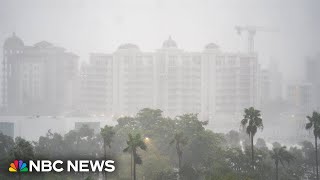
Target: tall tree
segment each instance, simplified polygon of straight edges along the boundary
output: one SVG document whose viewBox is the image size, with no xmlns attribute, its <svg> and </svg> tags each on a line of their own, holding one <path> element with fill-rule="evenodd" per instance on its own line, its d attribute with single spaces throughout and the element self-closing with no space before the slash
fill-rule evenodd
<svg viewBox="0 0 320 180">
<path fill-rule="evenodd" d="M 105 125 L 105 127 L 103 128 L 101 128 L 100 134 L 103 140 L 103 144 L 104 156 L 105 161 L 107 158 L 107 153 L 106 151 L 107 145 L 110 149 L 111 147 L 111 143 L 113 138 L 115 134 L 115 131 L 114 131 L 112 126 Z M 105 179 L 107 179 L 107 175 L 106 172 L 104 173 Z"/>
<path fill-rule="evenodd" d="M 184 136 L 183 132 L 180 132 L 175 134 L 173 139 L 171 140 L 170 145 L 174 144 L 175 142 L 177 154 L 178 156 L 178 160 L 179 174 L 181 174 L 181 170 L 182 156 L 183 153 L 182 148 L 183 146 L 187 145 L 188 141 L 188 139 Z"/>
<path fill-rule="evenodd" d="M 131 157 L 133 160 L 133 164 L 131 164 L 131 166 L 133 165 L 133 180 L 136 180 L 136 165 L 138 164 L 142 164 L 142 160 L 137 151 L 139 148 L 146 151 L 147 147 L 145 143 L 141 137 L 141 136 L 139 133 L 133 136 L 130 132 L 128 135 L 127 146 L 123 151 L 124 152 L 131 153 Z"/>
<path fill-rule="evenodd" d="M 244 118 L 241 122 L 241 125 L 246 129 L 246 133 L 248 134 L 251 141 L 251 153 L 252 167 L 254 170 L 254 145 L 253 141 L 254 137 L 257 132 L 257 129 L 263 129 L 263 124 L 261 116 L 260 111 L 255 109 L 252 107 L 248 108 L 245 108 L 244 113 Z"/>
<path fill-rule="evenodd" d="M 12 160 L 9 155 L 12 150 L 14 146 L 14 141 L 12 137 L 2 134 L 1 129 L 0 132 L 0 172 L 3 170 L 1 169 L 6 169 L 7 171 L 7 166 Z M 4 173 L 0 173 L 0 179 L 4 179 L 6 178 L 2 176 L 3 174 Z"/>
<path fill-rule="evenodd" d="M 311 117 L 309 116 L 307 116 L 308 121 L 309 121 L 306 125 L 306 129 L 308 130 L 312 128 L 313 128 L 313 131 L 315 139 L 315 150 L 316 172 L 316 176 L 317 180 L 319 180 L 318 163 L 318 159 L 317 138 L 319 137 L 320 133 L 320 114 L 318 112 L 314 111 Z"/>
<path fill-rule="evenodd" d="M 13 148 L 11 152 L 12 157 L 15 159 L 23 160 L 26 161 L 32 159 L 33 159 L 34 155 L 34 150 L 32 144 L 28 141 L 20 137 L 16 137 L 15 140 Z"/>
<path fill-rule="evenodd" d="M 63 136 L 57 133 L 52 133 L 49 129 L 46 135 L 47 136 L 40 136 L 38 141 L 37 142 L 33 142 L 35 147 L 34 146 L 35 154 L 37 154 L 37 158 L 47 159 L 51 159 L 66 158 L 64 157 L 65 153 L 65 146 L 63 138 Z"/>
<path fill-rule="evenodd" d="M 2 160 L 2 158 L 7 156 L 13 147 L 14 143 L 13 138 L 9 136 L 2 134 L 0 130 L 0 153 L 1 155 L 0 160 Z"/>
<path fill-rule="evenodd" d="M 159 109 L 155 109 L 145 108 L 141 110 L 137 113 L 136 119 L 138 123 L 139 122 L 140 127 L 147 130 L 153 128 L 158 125 L 159 121 L 161 121 L 163 119 L 162 115 L 162 111 Z"/>
<path fill-rule="evenodd" d="M 32 144 L 28 141 L 20 137 L 16 137 L 15 140 L 13 148 L 11 152 L 12 159 L 16 159 L 26 161 L 34 158 L 34 150 Z M 18 173 L 18 179 L 20 180 L 21 178 L 21 173 Z"/>
<path fill-rule="evenodd" d="M 276 180 L 280 179 L 278 177 L 279 171 L 278 173 L 279 161 L 284 167 L 284 162 L 285 162 L 289 163 L 295 159 L 293 155 L 287 151 L 285 146 L 281 146 L 283 147 L 279 147 L 273 148 L 273 151 L 271 153 L 271 158 L 274 160 L 276 169 Z"/>
<path fill-rule="evenodd" d="M 302 141 L 300 145 L 302 146 L 301 150 L 304 155 L 303 160 L 304 162 L 307 166 L 307 168 L 312 168 L 313 173 L 316 174 L 315 169 L 316 169 L 315 164 L 316 164 L 314 160 L 315 154 L 315 150 L 314 150 L 315 148 L 312 142 L 306 141 Z"/>
</svg>

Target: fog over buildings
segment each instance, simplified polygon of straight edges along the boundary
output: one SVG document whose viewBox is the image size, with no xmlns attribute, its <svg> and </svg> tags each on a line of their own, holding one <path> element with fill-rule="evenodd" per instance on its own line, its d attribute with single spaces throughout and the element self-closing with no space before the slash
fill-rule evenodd
<svg viewBox="0 0 320 180">
<path fill-rule="evenodd" d="M 130 1 L 126 0 L 110 1 L 5 1 L 0 1 L 0 37 L 2 66 L 1 71 L 1 114 L 7 116 L 30 116 L 36 118 L 43 117 L 72 117 L 76 116 L 101 117 L 96 121 L 103 121 L 102 125 L 121 116 L 132 116 L 139 110 L 146 107 L 162 109 L 166 116 L 174 117 L 186 113 L 199 113 L 200 120 L 209 120 L 209 128 L 219 132 L 224 132 L 238 128 L 244 108 L 252 106 L 262 110 L 265 124 L 274 128 L 264 131 L 263 136 L 285 141 L 287 137 L 295 133 L 293 138 L 308 136 L 304 130 L 305 116 L 320 107 L 319 92 L 320 42 L 319 2 L 314 0 L 306 1 L 265 1 L 257 2 L 248 0 L 242 1 L 182 1 L 176 0 L 172 1 L 148 0 Z M 248 34 L 246 30 L 254 28 L 254 50 L 248 52 Z M 289 122 L 287 133 L 279 133 L 282 126 Z M 235 28 L 238 24 L 246 29 L 239 35 Z"/>
</svg>

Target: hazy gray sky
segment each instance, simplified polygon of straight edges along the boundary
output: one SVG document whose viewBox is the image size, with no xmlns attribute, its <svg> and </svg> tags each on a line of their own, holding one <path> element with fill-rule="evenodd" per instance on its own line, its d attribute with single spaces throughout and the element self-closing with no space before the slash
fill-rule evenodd
<svg viewBox="0 0 320 180">
<path fill-rule="evenodd" d="M 218 1 L 210 0 L 53 0 L 0 0 L 0 43 L 14 31 L 25 43 L 30 45 L 42 40 L 46 40 L 75 53 L 81 56 L 81 60 L 87 60 L 89 52 L 113 52 L 120 44 L 129 42 L 138 44 L 141 49 L 147 51 L 152 51 L 161 47 L 163 41 L 170 35 L 176 40 L 180 48 L 191 51 L 200 51 L 208 42 L 215 42 L 225 51 L 244 51 L 246 46 L 246 36 L 239 37 L 234 29 L 234 25 L 252 25 L 274 27 L 281 31 L 274 33 L 258 32 L 256 36 L 256 49 L 259 53 L 262 64 L 266 64 L 267 60 L 271 57 L 280 63 L 282 67 L 289 62 L 288 74 L 300 74 L 296 71 L 302 72 L 298 67 L 305 56 L 311 56 L 320 51 L 320 1 L 316 0 L 225 0 Z"/>
</svg>

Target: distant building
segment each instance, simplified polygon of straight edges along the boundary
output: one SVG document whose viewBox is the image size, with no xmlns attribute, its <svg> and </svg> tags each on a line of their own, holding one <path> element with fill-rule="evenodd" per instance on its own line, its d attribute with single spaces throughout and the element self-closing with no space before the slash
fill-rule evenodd
<svg viewBox="0 0 320 180">
<path fill-rule="evenodd" d="M 14 123 L 10 122 L 0 122 L 0 133 L 4 134 L 5 135 L 9 136 L 13 138 L 14 136 Z"/>
<path fill-rule="evenodd" d="M 88 126 L 88 128 L 93 129 L 95 134 L 101 133 L 100 132 L 100 122 L 75 122 L 75 130 L 79 130 L 80 129 L 84 126 Z"/>
<path fill-rule="evenodd" d="M 271 60 L 268 70 L 269 71 L 270 87 L 270 99 L 273 101 L 277 101 L 283 99 L 283 91 L 285 87 L 282 85 L 284 84 L 283 77 L 282 73 L 279 70 L 277 62 L 275 60 Z"/>
<path fill-rule="evenodd" d="M 259 84 L 259 66 L 256 54 L 227 53 L 224 53 L 217 50 L 211 49 L 206 49 L 205 53 L 205 57 L 206 61 L 203 67 L 210 68 L 204 71 L 205 74 L 209 74 L 209 76 L 206 83 L 208 87 L 208 93 L 205 97 L 209 95 L 211 102 L 209 106 L 213 114 L 218 115 L 223 114 L 232 115 L 239 114 L 243 113 L 244 108 L 247 108 L 251 106 L 258 108 L 260 107 Z"/>
<path fill-rule="evenodd" d="M 308 114 L 312 112 L 314 105 L 313 107 L 313 103 L 312 90 L 313 88 L 311 83 L 295 83 L 287 85 L 286 94 L 286 99 L 289 104 L 290 107 L 294 108 L 296 113 L 303 112 L 307 113 Z"/>
<path fill-rule="evenodd" d="M 177 115 L 181 115 L 185 113 L 201 113 L 201 109 L 202 85 L 201 80 L 202 74 L 202 61 L 201 63 L 202 55 L 200 52 L 186 52 L 181 49 L 179 49 L 177 43 L 169 37 L 169 39 L 163 42 L 162 48 L 155 52 L 156 60 L 156 69 L 155 71 L 157 83 L 156 86 L 157 93 L 156 94 L 157 101 L 156 102 L 156 107 L 163 110 L 166 115 L 173 117 Z"/>
<path fill-rule="evenodd" d="M 113 86 L 114 88 L 113 81 L 113 57 L 108 55 L 102 54 L 91 54 L 89 64 L 84 64 L 81 66 L 80 83 L 80 108 L 88 112 L 86 113 L 99 115 L 112 114 L 113 110 Z"/>
<path fill-rule="evenodd" d="M 259 109 L 261 101 L 260 94 L 260 68 L 256 54 L 252 53 L 249 54 L 245 53 L 227 53 L 220 50 L 217 45 L 211 43 L 206 46 L 202 54 L 202 70 L 201 68 L 202 76 L 202 99 L 201 103 L 202 107 L 201 114 L 201 119 L 206 120 L 210 120 L 209 127 L 219 131 L 226 131 L 233 128 L 238 128 L 239 118 L 242 117 L 244 109 L 252 106 Z"/>
<path fill-rule="evenodd" d="M 316 56 L 307 58 L 306 63 L 306 77 L 308 82 L 312 84 L 313 88 L 312 87 L 313 101 L 315 108 L 315 110 L 320 110 L 320 77 L 320 54 L 319 54 Z"/>
<path fill-rule="evenodd" d="M 3 85 L 1 90 L 2 92 L 2 105 L 4 113 L 15 114 L 58 114 L 65 111 L 71 111 L 73 104 L 74 79 L 77 75 L 78 71 L 78 56 L 68 52 L 66 52 L 64 48 L 57 47 L 46 41 L 39 42 L 32 46 L 26 46 L 23 41 L 14 34 L 12 36 L 6 39 L 3 48 L 3 60 L 2 79 Z"/>
<path fill-rule="evenodd" d="M 76 109 L 85 114 L 117 117 L 125 115 L 132 116 L 139 110 L 143 108 L 158 108 L 164 111 L 164 115 L 172 117 L 186 113 L 198 113 L 201 120 L 207 120 L 218 119 L 222 116 L 229 116 L 225 119 L 236 119 L 243 114 L 243 109 L 252 106 L 259 108 L 262 100 L 261 95 L 266 96 L 273 91 L 262 91 L 274 77 L 267 77 L 265 72 L 260 70 L 257 55 L 253 53 L 236 53 L 222 52 L 216 44 L 212 43 L 206 45 L 203 51 L 195 52 L 188 52 L 180 49 L 175 41 L 170 37 L 162 43 L 162 47 L 154 52 L 144 52 L 135 44 L 121 44 L 116 51 L 110 54 L 99 53 L 91 54 L 89 63 L 82 64 L 80 74 L 78 70 L 78 56 L 68 52 L 45 41 L 39 42 L 32 46 L 25 46 L 22 40 L 14 34 L 4 42 L 3 70 L 2 102 L 3 112 L 11 114 L 55 114 L 71 112 Z"/>
<path fill-rule="evenodd" d="M 268 67 L 263 69 L 260 74 L 261 78 L 261 97 L 262 103 L 275 102 L 279 102 L 284 99 L 283 98 L 283 90 L 285 87 L 283 86 L 284 82 L 283 80 L 282 73 L 278 70 L 278 66 L 276 62 L 273 60 L 271 60 L 270 64 Z"/>
<path fill-rule="evenodd" d="M 270 88 L 271 84 L 270 71 L 266 69 L 265 69 L 261 71 L 261 103 L 264 104 L 271 100 L 271 86 Z"/>
<path fill-rule="evenodd" d="M 112 54 L 114 62 L 114 69 L 113 73 L 114 77 L 114 96 L 113 96 L 115 112 L 118 115 L 124 114 L 125 115 L 133 115 L 139 110 L 146 107 L 154 108 L 155 102 L 155 94 L 156 86 L 157 81 L 154 73 L 156 65 L 155 64 L 154 54 L 145 52 L 141 52 L 138 46 L 133 44 L 124 44 L 120 45 L 117 51 Z"/>
<path fill-rule="evenodd" d="M 252 106 L 259 108 L 261 103 L 260 92 L 260 68 L 256 54 L 236 53 L 229 53 L 221 52 L 216 44 L 212 43 L 208 44 L 203 51 L 197 52 L 187 52 L 179 48 L 176 42 L 170 37 L 162 43 L 162 47 L 154 52 L 143 52 L 137 45 L 131 44 L 122 44 L 114 53 L 108 54 L 92 54 L 89 63 L 82 66 L 81 77 L 82 87 L 81 104 L 86 110 L 95 114 L 111 114 L 116 116 L 127 115 L 133 115 L 139 110 L 146 107 L 153 108 L 158 108 L 164 111 L 164 114 L 172 117 L 186 113 L 199 113 L 202 120 L 214 119 L 218 115 L 238 116 L 242 115 L 243 109 Z"/>
</svg>

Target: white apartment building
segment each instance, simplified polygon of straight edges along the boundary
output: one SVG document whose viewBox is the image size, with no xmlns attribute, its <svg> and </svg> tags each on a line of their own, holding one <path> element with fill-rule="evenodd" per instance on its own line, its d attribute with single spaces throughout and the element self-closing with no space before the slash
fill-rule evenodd
<svg viewBox="0 0 320 180">
<path fill-rule="evenodd" d="M 74 85 L 74 81 L 78 74 L 78 57 L 72 53 L 66 52 L 64 48 L 57 47 L 50 43 L 45 41 L 42 41 L 31 46 L 26 46 L 22 40 L 14 34 L 5 40 L 3 47 L 2 74 L 2 100 L 1 104 L 3 113 L 8 114 L 55 114 L 67 111 L 71 111 L 74 99 L 73 92 L 75 88 Z"/>
<path fill-rule="evenodd" d="M 157 87 L 158 93 L 155 94 L 158 98 L 156 107 L 164 111 L 166 115 L 172 116 L 181 115 L 185 113 L 200 113 L 201 111 L 201 53 L 185 52 L 181 49 L 179 49 L 175 41 L 173 41 L 170 36 L 169 39 L 164 42 L 162 48 L 155 52 L 156 60 L 157 65 L 156 66 Z"/>
<path fill-rule="evenodd" d="M 155 92 L 156 88 L 155 71 L 155 59 L 154 54 L 145 52 L 141 52 L 138 46 L 133 44 L 122 44 L 113 54 L 114 64 L 113 69 L 114 67 L 114 86 L 113 91 L 114 95 L 113 97 L 114 103 L 113 103 L 115 110 L 116 115 L 132 115 L 141 109 L 146 107 L 155 108 L 155 103 L 156 99 Z"/>
<path fill-rule="evenodd" d="M 80 109 L 86 111 L 91 114 L 104 115 L 109 112 L 113 112 L 113 61 L 112 57 L 105 54 L 90 54 L 90 60 L 89 64 L 84 64 L 81 66 L 80 81 Z"/>
<path fill-rule="evenodd" d="M 234 53 L 222 52 L 216 44 L 211 43 L 207 45 L 202 53 L 202 61 L 203 65 L 201 70 L 202 74 L 202 100 L 201 102 L 202 108 L 201 113 L 201 119 L 210 121 L 209 126 L 221 130 L 221 127 L 226 127 L 239 128 L 239 121 L 242 117 L 244 109 L 252 106 L 259 109 L 261 100 L 260 97 L 260 67 L 257 59 L 257 55 L 253 53 L 249 54 L 239 53 Z"/>
<path fill-rule="evenodd" d="M 243 113 L 243 109 L 252 106 L 260 108 L 260 94 L 259 67 L 257 54 L 233 53 L 222 52 L 216 44 L 212 43 L 208 44 L 203 51 L 197 52 L 187 52 L 179 48 L 176 42 L 170 36 L 162 45 L 162 47 L 154 52 L 142 52 L 137 45 L 131 44 L 127 44 L 121 45 L 113 54 L 106 54 L 92 55 L 89 64 L 82 68 L 84 73 L 85 69 L 92 68 L 91 72 L 102 74 L 106 74 L 105 70 L 99 71 L 94 69 L 98 69 L 103 67 L 92 65 L 97 57 L 103 61 L 110 60 L 113 64 L 105 68 L 108 72 L 112 72 L 112 78 L 106 78 L 110 76 L 98 76 L 104 79 L 99 81 L 106 81 L 108 85 L 112 90 L 105 88 L 100 88 L 95 91 L 91 90 L 92 83 L 84 82 L 84 89 L 91 92 L 85 95 L 83 104 L 96 103 L 100 108 L 96 107 L 97 110 L 104 110 L 100 114 L 104 113 L 116 115 L 133 115 L 139 110 L 146 107 L 153 108 L 158 108 L 164 111 L 164 114 L 172 117 L 186 113 L 199 113 L 201 120 L 214 120 L 224 116 L 228 117 L 238 118 Z M 109 94 L 108 99 L 112 96 L 112 105 L 101 102 L 93 97 L 99 97 L 99 94 Z M 87 81 L 91 81 L 87 76 Z M 107 103 L 111 103 L 110 99 Z"/>
</svg>

